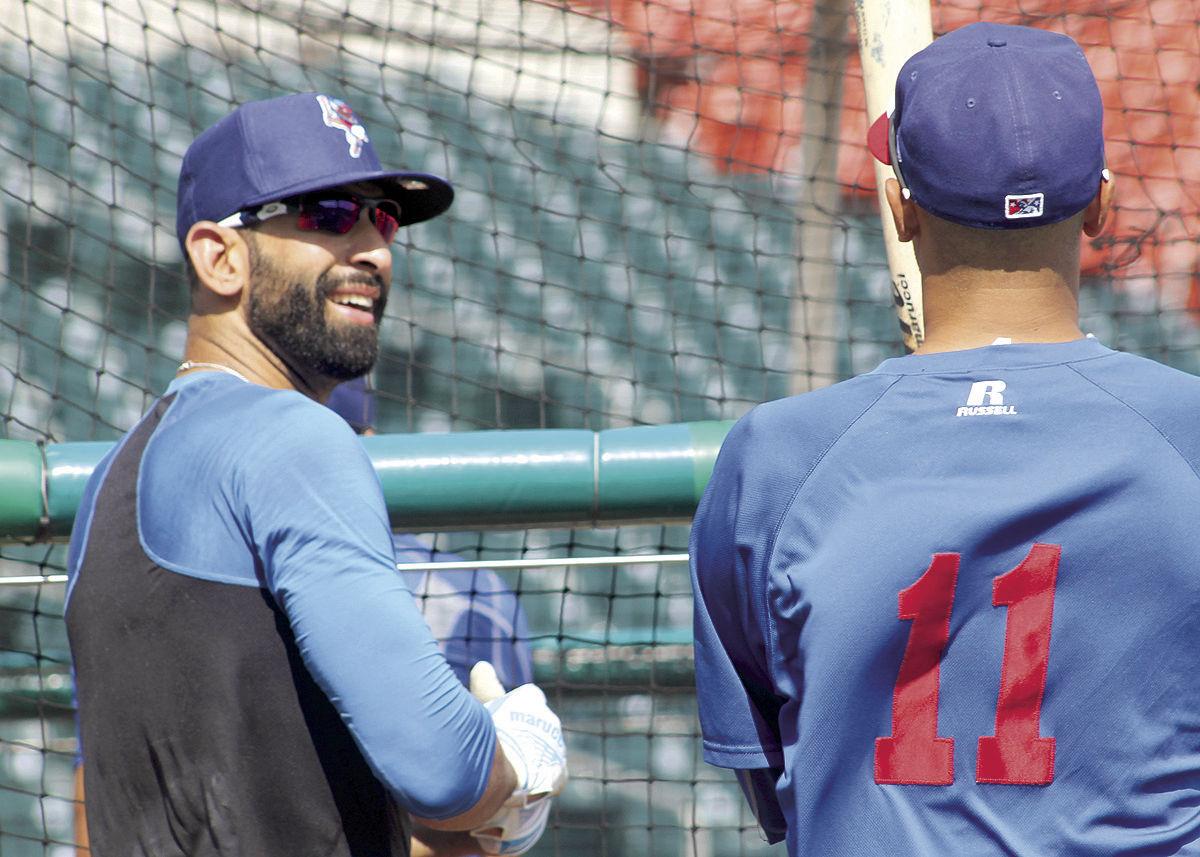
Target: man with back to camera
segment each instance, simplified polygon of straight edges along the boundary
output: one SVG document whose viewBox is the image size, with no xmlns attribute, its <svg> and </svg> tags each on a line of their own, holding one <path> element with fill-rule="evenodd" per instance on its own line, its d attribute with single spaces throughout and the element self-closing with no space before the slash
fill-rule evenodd
<svg viewBox="0 0 1200 857">
<path fill-rule="evenodd" d="M 560 727 L 539 689 L 528 684 L 481 706 L 455 678 L 395 570 L 390 529 L 378 479 L 349 426 L 320 404 L 336 384 L 370 370 L 391 278 L 391 242 L 398 228 L 436 216 L 448 208 L 454 192 L 440 177 L 382 170 L 365 129 L 347 104 L 325 95 L 305 93 L 245 104 L 196 138 L 183 159 L 176 226 L 193 289 L 185 360 L 165 394 L 97 467 L 81 503 L 70 549 L 66 618 L 74 662 L 93 857 L 154 857 L 218 855 L 366 857 L 409 854 L 409 813 L 430 828 L 479 832 L 500 853 L 520 853 L 536 842 L 566 771 Z"/>
<path fill-rule="evenodd" d="M 1066 36 L 1019 27 L 979 23 L 948 34 L 911 58 L 898 76 L 894 112 L 870 133 L 873 152 L 896 169 L 886 191 L 899 236 L 913 242 L 924 282 L 927 339 L 915 355 L 886 360 L 874 371 L 826 389 L 760 406 L 737 423 L 725 443 L 696 517 L 692 537 L 698 696 L 706 761 L 734 770 L 766 834 L 796 855 L 972 855 L 1103 857 L 1200 854 L 1200 543 L 1194 520 L 1200 497 L 1200 380 L 1146 360 L 1110 351 L 1078 327 L 1079 239 L 1100 233 L 1113 189 L 1104 161 L 1101 95 L 1081 50 Z"/>
</svg>

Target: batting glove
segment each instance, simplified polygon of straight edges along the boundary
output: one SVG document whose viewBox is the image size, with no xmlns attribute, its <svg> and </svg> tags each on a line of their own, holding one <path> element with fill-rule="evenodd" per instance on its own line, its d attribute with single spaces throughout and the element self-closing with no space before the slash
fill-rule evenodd
<svg viewBox="0 0 1200 857">
<path fill-rule="evenodd" d="M 552 796 L 560 792 L 567 779 L 566 752 L 559 719 L 547 705 L 543 692 L 533 684 L 525 684 L 505 694 L 496 677 L 494 670 L 488 662 L 479 662 L 472 671 L 470 686 L 473 694 L 482 701 L 491 713 L 500 743 L 517 776 L 518 786 L 509 799 L 492 819 L 471 832 L 486 853 L 492 855 L 519 855 L 530 849 L 542 835 L 548 822 Z"/>
</svg>

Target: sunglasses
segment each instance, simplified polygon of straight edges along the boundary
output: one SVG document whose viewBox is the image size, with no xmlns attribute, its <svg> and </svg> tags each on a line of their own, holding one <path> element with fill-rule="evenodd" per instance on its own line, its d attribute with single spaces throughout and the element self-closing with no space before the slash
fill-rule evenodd
<svg viewBox="0 0 1200 857">
<path fill-rule="evenodd" d="M 218 225 L 235 228 L 253 225 L 283 214 L 299 214 L 297 224 L 301 230 L 345 235 L 352 230 L 365 210 L 373 224 L 386 242 L 391 244 L 400 226 L 400 206 L 392 199 L 368 198 L 342 192 L 310 195 L 266 204 L 256 209 L 243 210 L 219 221 Z"/>
</svg>

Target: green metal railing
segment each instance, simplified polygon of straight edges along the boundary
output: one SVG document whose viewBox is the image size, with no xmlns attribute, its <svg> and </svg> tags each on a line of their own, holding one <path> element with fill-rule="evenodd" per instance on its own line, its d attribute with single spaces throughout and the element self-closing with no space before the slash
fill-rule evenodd
<svg viewBox="0 0 1200 857">
<path fill-rule="evenodd" d="M 692 515 L 711 473 L 719 447 L 730 427 L 730 422 L 708 421 L 594 431 L 559 429 L 391 435 L 362 439 L 381 480 L 393 528 L 413 530 L 529 527 L 685 520 Z M 87 479 L 113 444 L 100 442 L 45 444 L 14 440 L 0 440 L 0 542 L 50 541 L 69 535 Z"/>
</svg>

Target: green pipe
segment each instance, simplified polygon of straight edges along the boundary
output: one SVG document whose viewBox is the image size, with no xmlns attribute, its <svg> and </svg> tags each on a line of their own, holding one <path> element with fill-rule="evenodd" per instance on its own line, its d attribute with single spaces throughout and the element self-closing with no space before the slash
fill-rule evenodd
<svg viewBox="0 0 1200 857">
<path fill-rule="evenodd" d="M 599 456 L 596 521 L 687 519 L 691 517 L 710 478 L 717 452 L 732 423 L 709 421 L 692 423 L 607 430 L 597 433 Z"/>
<path fill-rule="evenodd" d="M 455 526 L 455 518 L 465 522 L 461 529 L 483 526 L 547 525 L 581 515 L 591 516 L 593 494 L 593 432 L 570 430 L 527 431 L 518 430 L 441 434 L 384 435 L 364 438 L 364 445 L 380 477 L 392 525 L 396 528 L 419 529 Z"/>
<path fill-rule="evenodd" d="M 488 431 L 445 434 L 382 435 L 363 439 L 380 477 L 392 524 L 396 529 L 416 529 L 543 526 L 595 522 L 685 520 L 692 515 L 711 473 L 718 449 L 731 424 L 726 422 L 693 423 L 614 429 L 598 432 L 579 430 Z"/>
<path fill-rule="evenodd" d="M 43 461 L 41 449 L 36 443 L 12 440 L 0 440 L 0 539 L 7 542 L 29 540 L 39 535 L 44 528 Z"/>
<path fill-rule="evenodd" d="M 51 539 L 69 536 L 86 483 L 96 466 L 114 444 L 107 442 L 75 442 L 71 443 L 49 444 L 45 446 L 45 464 L 47 476 L 47 503 L 48 519 L 45 535 Z"/>
<path fill-rule="evenodd" d="M 462 529 L 684 520 L 691 516 L 711 473 L 718 449 L 731 423 L 714 421 L 613 429 L 599 432 L 552 429 L 423 434 L 381 435 L 362 439 L 380 477 L 392 525 L 397 529 Z M 24 441 L 0 440 L 0 541 L 44 541 L 68 536 L 88 477 L 112 443 L 93 442 L 40 445 Z"/>
</svg>

